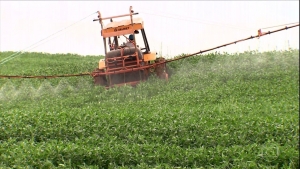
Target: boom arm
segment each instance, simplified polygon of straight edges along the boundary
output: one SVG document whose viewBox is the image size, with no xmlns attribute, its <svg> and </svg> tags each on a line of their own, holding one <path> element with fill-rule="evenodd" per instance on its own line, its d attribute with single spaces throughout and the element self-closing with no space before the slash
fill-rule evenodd
<svg viewBox="0 0 300 169">
<path fill-rule="evenodd" d="M 223 47 L 225 47 L 229 45 L 236 44 L 236 43 L 248 40 L 255 38 L 257 38 L 273 33 L 278 32 L 283 30 L 287 30 L 287 29 L 299 26 L 299 24 L 291 26 L 287 27 L 289 26 L 287 26 L 284 28 L 272 31 L 267 31 L 269 32 L 262 33 L 259 31 L 258 35 L 254 36 L 251 36 L 247 38 L 239 40 L 232 42 L 222 45 L 212 48 L 204 50 L 199 50 L 201 51 L 191 54 L 182 56 L 174 59 L 168 60 L 165 62 L 170 62 L 181 59 L 193 56 L 195 55 L 204 53 L 210 51 Z"/>
</svg>

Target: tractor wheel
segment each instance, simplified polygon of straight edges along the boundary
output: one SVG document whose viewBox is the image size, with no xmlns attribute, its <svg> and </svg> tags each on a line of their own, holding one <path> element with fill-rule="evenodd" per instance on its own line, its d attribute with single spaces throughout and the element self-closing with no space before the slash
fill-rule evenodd
<svg viewBox="0 0 300 169">
<path fill-rule="evenodd" d="M 168 78 L 169 76 L 167 72 L 163 72 L 160 76 L 160 78 L 165 80 L 168 81 Z"/>
<path fill-rule="evenodd" d="M 107 86 L 107 82 L 106 75 L 97 75 L 93 76 L 94 80 L 94 84 L 96 85 Z M 96 73 L 102 73 L 105 71 L 103 70 L 97 69 L 93 72 Z"/>
<path fill-rule="evenodd" d="M 169 75 L 168 74 L 168 69 L 165 63 L 158 65 L 155 69 L 155 71 L 157 75 L 160 79 L 163 79 L 168 80 Z M 163 62 L 166 60 L 163 58 L 156 58 L 158 59 L 154 62 L 158 63 Z"/>
<path fill-rule="evenodd" d="M 94 84 L 96 85 L 107 86 L 107 82 L 105 77 L 103 76 L 95 76 L 94 79 Z"/>
</svg>

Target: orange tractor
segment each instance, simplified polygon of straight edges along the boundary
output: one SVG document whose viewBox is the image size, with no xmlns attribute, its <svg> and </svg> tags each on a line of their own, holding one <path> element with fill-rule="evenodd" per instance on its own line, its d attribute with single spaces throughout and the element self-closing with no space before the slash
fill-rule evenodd
<svg viewBox="0 0 300 169">
<path fill-rule="evenodd" d="M 134 86 L 138 84 L 139 82 L 147 80 L 151 73 L 155 73 L 160 78 L 168 80 L 168 73 L 164 57 L 157 57 L 157 53 L 150 50 L 150 47 L 146 35 L 144 27 L 144 21 L 140 18 L 133 18 L 133 15 L 139 14 L 133 12 L 131 5 L 129 9 L 129 14 L 127 14 L 103 18 L 98 10 L 98 19 L 94 19 L 93 21 L 99 21 L 101 28 L 101 35 L 103 39 L 105 54 L 105 59 L 100 59 L 98 67 L 92 73 L 95 85 L 101 85 L 106 87 L 119 86 L 127 84 Z M 113 21 L 113 18 L 119 18 L 122 17 L 127 17 L 129 18 L 119 21 Z M 108 24 L 104 25 L 102 20 L 107 20 L 111 20 Z M 141 44 L 137 44 L 138 38 L 140 39 Z"/>
</svg>

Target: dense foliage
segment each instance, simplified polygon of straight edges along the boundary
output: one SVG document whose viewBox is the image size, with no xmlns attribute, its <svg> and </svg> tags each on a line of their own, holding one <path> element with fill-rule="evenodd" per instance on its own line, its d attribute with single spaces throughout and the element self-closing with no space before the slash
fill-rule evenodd
<svg viewBox="0 0 300 169">
<path fill-rule="evenodd" d="M 168 82 L 153 77 L 134 88 L 127 86 L 106 90 L 102 87 L 93 85 L 93 79 L 89 76 L 48 79 L 0 79 L 0 168 L 163 168 L 299 168 L 299 50 L 289 50 L 287 51 L 274 51 L 261 53 L 253 51 L 237 54 L 215 53 L 183 59 L 169 64 L 172 74 Z M 0 75 L 45 75 L 68 74 L 94 71 L 100 57 L 91 56 L 83 57 L 71 54 L 65 55 L 59 54 L 26 53 L 0 66 Z M 3 52 L 0 56 L 0 60 L 12 54 L 11 52 Z"/>
</svg>

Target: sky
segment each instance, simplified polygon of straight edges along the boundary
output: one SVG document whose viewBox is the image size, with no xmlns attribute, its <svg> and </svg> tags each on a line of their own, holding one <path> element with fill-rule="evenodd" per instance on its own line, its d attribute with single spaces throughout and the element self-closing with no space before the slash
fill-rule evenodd
<svg viewBox="0 0 300 169">
<path fill-rule="evenodd" d="M 115 16 L 129 13 L 129 7 L 132 6 L 133 10 L 139 14 L 132 17 L 141 17 L 144 21 L 145 31 L 151 51 L 156 51 L 159 55 L 169 58 L 182 54 L 194 53 L 203 50 L 248 37 L 257 35 L 257 30 L 261 28 L 263 32 L 282 28 L 287 24 L 299 22 L 299 1 L 0 1 L 0 51 L 13 51 L 55 53 L 72 53 L 82 55 L 104 55 L 104 49 L 103 40 L 100 33 L 101 29 L 99 22 L 93 22 L 93 19 L 97 19 L 97 11 L 100 11 L 103 17 Z M 251 50 L 257 50 L 261 52 L 273 50 L 287 50 L 289 47 L 299 49 L 299 27 L 293 28 L 262 37 L 258 39 L 253 39 L 215 50 L 211 52 L 219 52 L 238 53 Z M 110 21 L 105 19 L 104 24 Z M 126 17 L 118 19 L 128 19 Z M 279 27 L 267 28 L 273 26 Z"/>
</svg>

